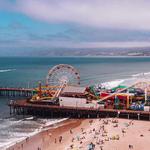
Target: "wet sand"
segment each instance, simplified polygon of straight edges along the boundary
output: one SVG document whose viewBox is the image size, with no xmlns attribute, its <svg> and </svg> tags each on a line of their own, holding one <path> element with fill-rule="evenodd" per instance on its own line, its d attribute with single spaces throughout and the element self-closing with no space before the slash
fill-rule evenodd
<svg viewBox="0 0 150 150">
<path fill-rule="evenodd" d="M 88 126 L 88 121 L 87 121 L 80 119 L 75 119 L 77 120 L 71 119 L 72 120 L 67 120 L 57 124 L 50 127 L 50 129 L 43 131 L 39 133 L 38 134 L 31 137 L 27 138 L 21 142 L 19 142 L 12 146 L 6 149 L 9 150 L 21 150 L 19 149 L 26 150 L 50 150 L 50 149 L 54 150 L 58 150 L 62 149 L 62 145 L 65 145 L 68 140 L 70 137 L 70 129 L 75 129 L 81 126 L 86 126 L 86 123 Z M 61 135 L 63 137 L 61 145 L 58 140 Z M 56 142 L 55 140 L 56 138 Z"/>
<path fill-rule="evenodd" d="M 89 144 L 91 144 L 95 145 L 95 150 L 127 150 L 131 149 L 138 150 L 149 150 L 150 144 L 150 122 L 148 121 L 142 121 L 122 119 L 116 119 L 109 118 L 105 119 L 80 119 L 64 121 L 64 122 L 57 125 L 48 130 L 42 132 L 21 142 L 16 144 L 8 149 L 9 150 L 72 150 L 80 150 L 78 149 L 84 150 L 88 150 Z"/>
</svg>

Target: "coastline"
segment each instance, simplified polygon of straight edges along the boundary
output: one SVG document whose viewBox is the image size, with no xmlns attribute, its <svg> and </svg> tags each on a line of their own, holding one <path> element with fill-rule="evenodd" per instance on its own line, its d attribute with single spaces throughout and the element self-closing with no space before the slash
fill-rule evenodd
<svg viewBox="0 0 150 150">
<path fill-rule="evenodd" d="M 56 147 L 56 146 L 55 142 L 54 144 L 55 138 L 58 138 L 60 134 L 63 134 L 69 130 L 77 127 L 80 126 L 80 125 L 83 120 L 84 119 L 76 119 L 78 120 L 73 119 L 67 120 L 69 119 L 66 119 L 63 121 L 52 124 L 49 126 L 44 127 L 41 131 L 36 134 L 18 142 L 16 142 L 16 144 L 9 146 L 11 147 L 6 148 L 6 150 L 17 150 L 21 149 L 26 150 L 34 150 L 40 148 L 46 150 L 48 150 L 52 145 Z M 33 144 L 33 142 L 34 140 L 36 144 Z M 51 136 L 52 135 L 54 136 Z M 59 148 L 59 145 L 58 146 Z"/>
<path fill-rule="evenodd" d="M 42 126 L 41 126 L 33 131 L 29 133 L 28 134 L 28 135 L 20 137 L 22 138 L 17 138 L 17 137 L 12 140 L 12 139 L 8 142 L 2 145 L 0 148 L 0 149 L 4 150 L 2 149 L 6 150 L 4 149 L 9 149 L 9 148 L 14 146 L 16 144 L 14 143 L 19 143 L 25 141 L 26 138 L 30 138 L 46 130 L 47 130 L 57 124 L 58 124 L 58 125 L 63 123 L 64 122 L 68 120 L 68 118 L 62 118 L 64 119 L 59 119 L 52 121 L 44 122 L 46 123 Z M 26 118 L 24 119 L 18 121 L 20 122 L 24 120 L 29 120 L 30 122 L 30 118 Z M 31 122 L 32 120 L 33 116 L 32 118 L 31 116 Z"/>
<path fill-rule="evenodd" d="M 102 148 L 102 150 L 116 150 L 120 149 L 124 150 L 128 150 L 128 147 L 130 144 L 133 145 L 134 149 L 139 150 L 147 150 L 148 147 L 150 147 L 149 139 L 150 133 L 150 122 L 148 121 L 142 121 L 123 119 L 119 119 L 106 118 L 102 119 L 73 119 L 67 120 L 57 124 L 53 125 L 48 129 L 46 129 L 39 133 L 21 142 L 17 143 L 6 150 L 20 150 L 18 149 L 27 150 L 51 150 L 49 149 L 58 150 L 65 150 L 76 149 L 76 150 L 80 149 L 87 150 L 87 145 L 91 142 L 92 142 L 96 145 L 95 150 L 100 150 L 98 149 Z M 99 144 L 97 140 L 98 136 L 99 136 L 101 141 L 103 139 L 104 144 Z M 99 131 L 101 126 L 104 126 L 105 130 L 104 131 L 106 132 Z M 62 142 L 59 142 L 59 139 L 61 135 L 62 137 Z M 118 123 L 113 123 L 113 119 L 118 121 Z M 120 137 L 118 138 L 120 139 L 112 139 L 116 136 Z M 122 133 L 122 129 L 124 129 L 126 133 Z M 73 148 L 69 147 L 73 145 Z M 79 141 L 77 139 L 80 137 Z"/>
<path fill-rule="evenodd" d="M 70 136 L 69 132 L 70 128 L 74 128 L 72 129 L 77 131 L 75 132 L 81 134 L 81 128 L 83 127 L 87 129 L 88 131 L 88 127 L 85 126 L 89 126 L 87 119 L 85 120 L 70 120 L 65 122 L 59 123 L 61 124 L 57 123 L 54 125 L 48 125 L 44 128 L 42 130 L 40 129 L 34 132 L 27 140 L 25 139 L 28 135 L 25 137 L 24 135 L 24 139 L 26 140 L 23 140 L 20 142 L 19 143 L 20 139 L 14 146 L 13 144 L 10 148 L 14 149 L 12 150 L 19 149 L 29 149 L 34 146 L 35 149 L 42 148 L 42 150 L 51 148 L 51 146 L 54 146 L 55 148 L 56 149 L 61 146 L 61 149 L 65 149 L 65 146 L 70 146 L 71 141 L 71 137 L 72 138 L 76 136 L 72 134 L 70 139 L 69 134 Z M 100 75 L 95 73 L 96 72 L 95 70 L 93 71 L 92 72 L 94 76 L 90 76 L 94 78 L 95 80 L 97 75 L 99 79 L 100 78 L 103 79 L 103 75 L 105 77 L 106 75 L 106 79 L 104 77 L 104 80 L 107 80 L 111 82 L 115 80 L 112 79 L 113 77 L 113 71 L 112 73 L 112 78 L 110 76 L 110 73 L 105 73 L 106 70 L 104 69 L 101 74 L 101 77 Z M 61 144 L 55 143 L 54 145 L 55 139 L 51 138 L 50 136 L 51 132 L 56 132 L 52 135 L 56 135 L 57 141 L 59 137 L 59 136 L 63 135 L 63 143 Z M 8 144 L 10 144 L 11 140 L 12 139 L 12 141 L 14 137 L 14 142 L 15 144 L 15 139 L 17 135 L 19 137 L 23 132 L 18 132 L 21 134 L 16 134 L 14 133 L 16 132 L 11 132 L 15 134 L 12 134 L 11 133 L 12 138 L 10 138 L 8 135 Z M 119 71 L 118 74 L 118 76 L 115 82 L 119 80 L 117 79 L 122 79 L 122 74 L 124 78 L 124 74 L 126 73 Z M 97 63 L 99 67 L 99 62 L 103 67 L 103 63 L 106 63 L 105 61 L 100 62 L 98 61 L 99 59 L 92 61 L 90 62 L 93 63 L 94 61 L 94 66 L 95 66 L 95 63 Z M 120 60 L 114 62 L 116 66 L 118 64 L 120 67 Z M 126 70 L 129 74 L 133 74 L 132 70 L 131 72 L 127 70 Z M 14 71 L 14 73 L 20 70 L 16 66 L 17 70 L 16 68 L 17 71 Z M 8 133 L 10 133 L 8 129 L 9 128 L 5 128 Z M 134 61 L 135 65 L 138 66 L 136 61 Z M 83 144 L 85 148 L 88 143 L 88 141 L 85 145 Z M 82 60 L 81 64 L 84 63 L 82 64 L 86 63 L 83 61 Z M 108 64 L 108 67 L 110 62 L 114 60 L 112 59 Z M 36 142 L 36 145 L 33 145 L 33 140 L 35 144 Z M 74 64 L 78 65 L 79 64 L 75 62 Z M 89 75 L 85 72 L 86 76 L 85 77 Z M 2 140 L 3 138 L 3 133 L 1 137 Z M 78 145 L 79 145 L 77 141 L 75 144 Z M 145 122 L 143 122 L 143 124 L 148 124 Z M 131 65 L 127 64 L 127 67 Z M 109 66 L 108 69 L 109 70 L 111 70 Z M 37 60 L 35 59 L 34 61 L 36 62 Z M 126 65 L 126 63 L 128 62 L 124 61 Z M 137 74 L 135 72 L 135 75 L 139 75 Z M 62 127 L 64 129 L 61 129 L 61 125 Z M 83 125 L 84 123 L 87 125 Z M 89 61 L 89 60 L 87 61 L 88 63 Z M 94 67 L 91 67 L 93 69 Z M 98 121 L 96 120 L 95 120 L 96 122 Z M 104 145 L 107 146 L 107 144 Z M 84 64 L 83 66 L 84 69 Z M 81 69 L 82 71 L 82 66 Z M 91 80 L 90 78 L 89 81 Z M 90 126 L 89 129 L 91 128 Z M 107 76 L 108 74 L 108 78 Z M 56 134 L 57 132 L 57 136 Z M 67 136 L 67 140 L 66 138 Z"/>
</svg>

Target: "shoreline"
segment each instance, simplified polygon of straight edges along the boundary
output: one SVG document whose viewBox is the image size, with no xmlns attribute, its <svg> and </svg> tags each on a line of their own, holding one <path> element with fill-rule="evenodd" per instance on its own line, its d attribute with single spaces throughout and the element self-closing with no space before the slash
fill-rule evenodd
<svg viewBox="0 0 150 150">
<path fill-rule="evenodd" d="M 150 133 L 150 121 L 143 121 L 123 119 L 113 118 L 105 118 L 101 119 L 70 119 L 54 125 L 50 128 L 39 133 L 30 138 L 16 144 L 7 149 L 8 150 L 20 150 L 18 149 L 27 150 L 48 150 L 52 148 L 53 146 L 53 150 L 71 150 L 75 149 L 77 150 L 81 149 L 83 150 L 87 150 L 87 147 L 92 141 L 95 145 L 95 150 L 117 150 L 121 149 L 124 150 L 128 150 L 128 146 L 131 145 L 137 150 L 147 150 L 148 147 L 150 147 L 149 139 Z M 113 123 L 114 120 L 117 120 L 117 122 Z M 60 143 L 60 137 L 62 138 Z M 124 129 L 124 134 L 123 132 Z"/>
<path fill-rule="evenodd" d="M 52 136 L 51 138 L 51 134 L 56 137 L 58 138 L 58 135 L 62 133 L 62 134 L 67 131 L 71 128 L 75 128 L 80 125 L 83 120 L 83 119 L 76 120 L 74 119 L 69 119 L 71 120 L 66 119 L 65 120 L 52 124 L 48 126 L 43 127 L 41 131 L 36 134 L 35 134 L 20 141 L 15 144 L 12 145 L 5 149 L 8 150 L 19 150 L 20 148 L 26 150 L 30 150 L 30 147 L 29 149 L 28 145 L 32 145 L 32 149 L 34 150 L 39 148 L 43 149 L 43 147 L 45 147 L 43 144 L 42 144 L 45 140 L 46 139 L 50 139 L 54 143 L 55 140 Z M 36 141 L 40 143 L 38 144 L 33 146 L 32 143 L 32 141 Z M 46 140 L 46 144 L 47 144 L 46 147 L 48 146 L 49 144 L 48 140 Z M 40 140 L 41 138 L 42 136 L 42 141 Z M 47 148 L 44 148 L 45 149 Z"/>
<path fill-rule="evenodd" d="M 73 56 L 69 55 L 71 56 L 27 56 L 23 57 L 17 56 L 0 56 L 0 58 L 150 58 L 150 55 L 140 56 L 136 55 L 138 56 L 134 55 L 129 56 L 131 55 L 89 55 L 81 56 L 77 56 L 71 55 Z"/>
<path fill-rule="evenodd" d="M 45 124 L 44 124 L 38 128 L 37 127 L 34 131 L 30 132 L 29 133 L 28 135 L 20 137 L 20 138 L 17 137 L 10 141 L 4 144 L 0 147 L 0 149 L 4 150 L 9 149 L 9 148 L 14 146 L 15 145 L 17 144 L 15 143 L 20 143 L 24 141 L 28 138 L 28 139 L 33 137 L 34 136 L 38 135 L 36 134 L 40 134 L 40 133 L 50 129 L 56 126 L 63 125 L 63 122 L 65 122 L 69 119 L 67 118 L 61 118 L 63 119 L 58 119 L 51 121 L 45 122 Z M 19 120 L 19 122 L 23 121 L 24 120 L 30 120 L 29 118 L 24 118 L 26 119 Z M 33 116 L 32 118 L 31 116 L 31 121 L 32 121 Z"/>
</svg>

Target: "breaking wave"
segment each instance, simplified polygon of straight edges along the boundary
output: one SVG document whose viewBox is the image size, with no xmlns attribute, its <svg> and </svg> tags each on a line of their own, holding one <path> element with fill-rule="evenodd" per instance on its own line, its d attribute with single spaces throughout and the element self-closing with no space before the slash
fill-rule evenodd
<svg viewBox="0 0 150 150">
<path fill-rule="evenodd" d="M 140 73 L 132 75 L 132 77 L 139 77 L 146 76 L 144 77 L 150 76 L 150 72 L 144 72 L 146 73 L 142 72 L 144 73 Z"/>
<path fill-rule="evenodd" d="M 1 71 L 0 69 L 0 73 L 9 72 L 17 70 L 15 69 L 2 69 Z"/>
<path fill-rule="evenodd" d="M 120 85 L 129 86 L 133 85 L 133 84 L 137 83 L 138 79 L 142 79 L 142 78 L 146 80 L 150 80 L 150 72 L 145 72 L 147 73 L 140 73 L 132 75 L 131 76 L 131 77 L 123 79 L 119 79 L 108 82 L 105 82 L 101 84 L 101 85 L 107 89 L 111 89 Z"/>
<path fill-rule="evenodd" d="M 50 126 L 60 122 L 62 122 L 68 119 L 69 118 L 57 119 L 43 119 L 31 117 L 29 117 L 24 119 L 18 120 L 17 120 L 14 118 L 4 119 L 0 119 L 0 149 L 3 150 L 4 150 L 13 145 L 17 142 L 23 141 L 24 140 L 28 137 L 30 137 L 44 130 L 46 130 L 50 128 Z"/>
<path fill-rule="evenodd" d="M 102 83 L 102 86 L 108 89 L 112 89 L 112 88 L 116 87 L 125 81 L 125 79 L 119 79 L 121 80 L 116 80 L 108 82 L 106 82 Z"/>
</svg>

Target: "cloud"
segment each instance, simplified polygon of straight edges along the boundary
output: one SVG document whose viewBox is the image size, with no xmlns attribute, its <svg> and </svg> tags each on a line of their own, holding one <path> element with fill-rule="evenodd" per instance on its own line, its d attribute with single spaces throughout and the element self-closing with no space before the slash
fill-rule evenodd
<svg viewBox="0 0 150 150">
<path fill-rule="evenodd" d="M 150 8 L 149 10 L 150 5 L 150 1 L 148 0 L 113 0 L 59 0 L 16 0 L 15 7 L 16 7 L 16 11 L 22 12 L 24 14 L 36 19 L 52 23 L 52 22 L 63 23 L 65 22 L 79 24 L 92 27 L 96 27 L 101 28 L 101 27 L 112 28 L 129 29 L 146 30 L 150 30 Z"/>
<path fill-rule="evenodd" d="M 19 19 L 19 23 L 17 19 L 12 21 L 7 30 L 1 29 L 2 30 L 0 38 L 10 40 L 8 43 L 4 41 L 0 41 L 0 47 L 54 47 L 94 48 L 103 47 L 135 47 L 150 46 L 150 18 L 150 1 L 148 0 L 94 0 L 0 0 L 0 10 L 12 11 L 21 14 L 31 17 L 33 20 L 36 19 L 42 22 L 54 23 L 58 23 L 60 26 L 65 23 L 69 26 L 66 31 L 52 32 L 48 29 L 46 29 L 46 33 L 42 31 L 43 26 L 39 23 L 40 29 L 33 31 L 36 24 L 31 24 L 31 30 L 27 30 L 26 26 L 23 23 L 22 18 Z M 26 24 L 30 24 L 30 20 L 29 22 Z M 12 16 L 16 14 L 14 13 Z"/>
<path fill-rule="evenodd" d="M 5 10 L 12 11 L 16 11 L 16 5 L 14 0 L 0 0 L 0 10 Z"/>
<path fill-rule="evenodd" d="M 97 28 L 73 27 L 75 28 L 71 28 L 64 33 L 64 34 L 68 34 L 73 36 L 73 39 L 82 41 L 91 42 L 107 42 L 105 41 L 113 42 L 118 41 L 116 42 L 127 41 L 140 41 L 138 42 L 145 41 L 150 41 L 150 32 L 143 30 L 139 31 L 135 30 L 114 29 L 102 28 Z"/>
</svg>

